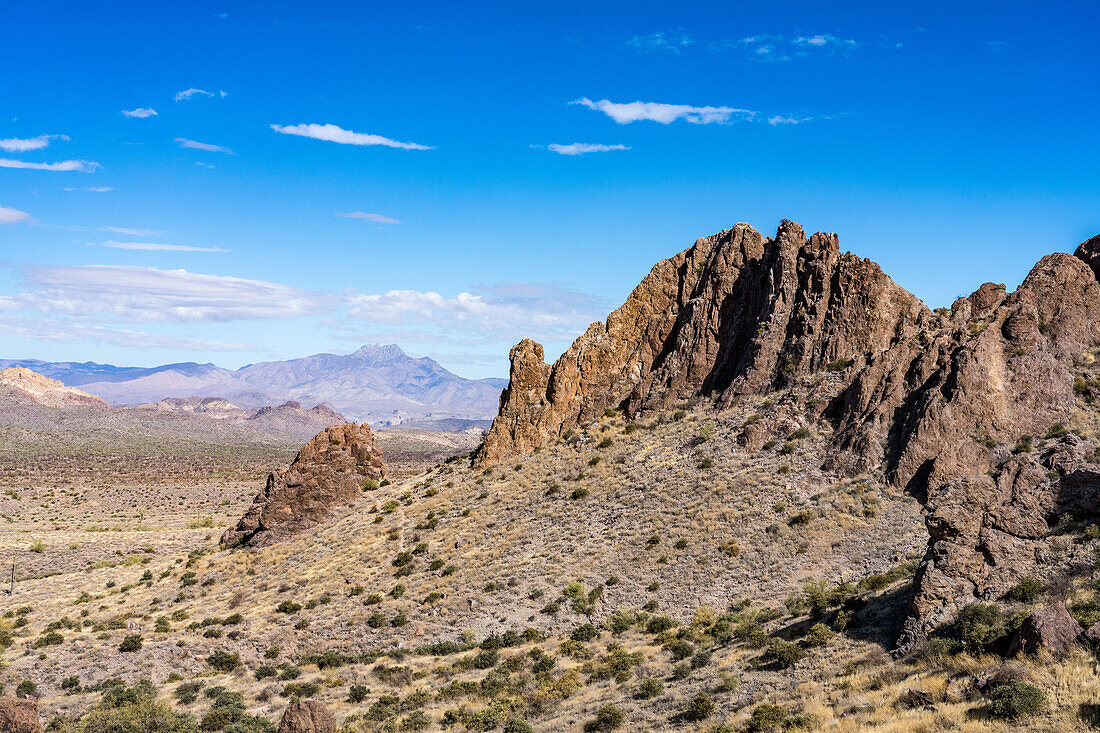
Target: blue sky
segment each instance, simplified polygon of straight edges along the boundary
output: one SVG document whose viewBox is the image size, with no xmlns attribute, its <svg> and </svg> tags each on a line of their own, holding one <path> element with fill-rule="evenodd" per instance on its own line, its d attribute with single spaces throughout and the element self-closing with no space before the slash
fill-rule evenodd
<svg viewBox="0 0 1100 733">
<path fill-rule="evenodd" d="M 1095 2 L 993 3 L 547 3 L 238 3 L 90 3 L 6 0 L 0 36 L 0 356 L 144 365 L 194 360 L 230 366 L 326 351 L 349 352 L 365 342 L 395 342 L 467 376 L 506 376 L 508 347 L 526 334 L 543 341 L 552 356 L 621 301 L 657 260 L 687 248 L 695 239 L 744 221 L 771 235 L 782 218 L 839 234 L 842 248 L 870 258 L 932 306 L 941 306 L 990 279 L 1017 286 L 1035 260 L 1100 233 L 1100 53 L 1100 7 Z"/>
</svg>

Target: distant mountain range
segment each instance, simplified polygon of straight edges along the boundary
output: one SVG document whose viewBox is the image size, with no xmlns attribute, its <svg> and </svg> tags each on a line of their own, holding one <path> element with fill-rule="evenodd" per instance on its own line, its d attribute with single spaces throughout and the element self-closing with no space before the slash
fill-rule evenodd
<svg viewBox="0 0 1100 733">
<path fill-rule="evenodd" d="M 471 380 L 456 376 L 428 357 L 412 358 L 395 345 L 367 345 L 348 355 L 320 354 L 292 360 L 263 362 L 231 370 L 214 365 L 189 362 L 150 367 L 125 367 L 89 362 L 48 362 L 37 360 L 0 360 L 0 368 L 23 367 L 100 397 L 113 405 L 137 405 L 173 398 L 223 398 L 243 408 L 259 408 L 292 400 L 306 404 L 326 404 L 351 419 L 385 425 L 443 419 L 486 420 L 497 414 L 500 392 L 508 380 L 493 378 Z"/>
</svg>

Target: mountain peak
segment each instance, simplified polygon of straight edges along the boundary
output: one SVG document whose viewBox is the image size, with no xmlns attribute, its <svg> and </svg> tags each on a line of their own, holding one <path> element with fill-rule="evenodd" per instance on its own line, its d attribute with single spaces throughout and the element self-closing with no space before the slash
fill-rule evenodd
<svg viewBox="0 0 1100 733">
<path fill-rule="evenodd" d="M 407 358 L 407 354 L 396 344 L 389 344 L 385 345 L 375 344 L 365 344 L 350 355 L 362 359 L 373 359 L 377 360 L 388 359 Z"/>
</svg>

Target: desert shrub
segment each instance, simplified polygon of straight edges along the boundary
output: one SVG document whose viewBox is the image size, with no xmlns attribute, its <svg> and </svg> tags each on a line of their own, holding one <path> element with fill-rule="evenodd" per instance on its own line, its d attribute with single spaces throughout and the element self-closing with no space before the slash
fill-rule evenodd
<svg viewBox="0 0 1100 733">
<path fill-rule="evenodd" d="M 1004 616 L 998 607 L 990 604 L 975 603 L 962 608 L 957 615 L 954 625 L 955 632 L 959 640 L 973 653 L 980 653 L 986 651 L 1005 634 Z"/>
<path fill-rule="evenodd" d="M 1039 712 L 1045 707 L 1046 695 L 1041 689 L 1029 683 L 1018 680 L 1004 685 L 1000 685 L 992 689 L 989 694 L 989 713 L 992 717 L 1000 719 L 1016 719 L 1033 715 Z"/>
<path fill-rule="evenodd" d="M 579 487 L 571 493 L 571 500 L 582 500 L 588 497 L 590 493 L 588 489 L 583 487 Z"/>
<path fill-rule="evenodd" d="M 574 641 L 583 642 L 591 641 L 599 637 L 599 632 L 590 622 L 574 628 L 569 637 Z"/>
<path fill-rule="evenodd" d="M 747 724 L 747 730 L 753 733 L 764 733 L 782 729 L 789 722 L 790 716 L 786 709 L 776 705 L 764 704 L 754 709 Z"/>
<path fill-rule="evenodd" d="M 815 623 L 809 630 L 806 637 L 807 644 L 811 646 L 820 646 L 826 644 L 836 633 L 823 623 Z"/>
<path fill-rule="evenodd" d="M 401 730 L 417 731 L 427 729 L 432 726 L 433 721 L 426 713 L 421 710 L 414 710 L 402 720 L 400 726 Z"/>
<path fill-rule="evenodd" d="M 1083 628 L 1088 628 L 1093 625 L 1100 622 L 1100 598 L 1094 597 L 1092 598 L 1075 601 L 1069 604 L 1068 609 L 1070 614 L 1081 624 Z"/>
<path fill-rule="evenodd" d="M 142 647 L 143 643 L 143 637 L 139 634 L 132 634 L 126 636 L 122 641 L 118 647 L 120 652 L 126 653 L 139 651 Z"/>
<path fill-rule="evenodd" d="M 622 726 L 625 720 L 625 715 L 618 707 L 609 704 L 604 706 L 598 710 L 595 718 L 585 726 L 585 731 L 611 731 L 617 729 Z"/>
<path fill-rule="evenodd" d="M 37 684 L 31 680 L 22 680 L 16 687 L 16 695 L 19 697 L 24 697 L 35 696 L 37 693 Z"/>
<path fill-rule="evenodd" d="M 634 697 L 641 699 L 649 699 L 658 696 L 664 692 L 664 684 L 660 679 L 650 678 L 642 681 Z"/>
<path fill-rule="evenodd" d="M 671 629 L 676 625 L 672 619 L 666 616 L 657 616 L 649 619 L 646 625 L 646 632 L 650 634 L 658 634 Z"/>
<path fill-rule="evenodd" d="M 1029 576 L 1022 579 L 1015 585 L 1008 590 L 1005 597 L 1010 600 L 1014 601 L 1027 603 L 1036 600 L 1043 592 L 1043 588 L 1042 584 L 1038 579 Z"/>
<path fill-rule="evenodd" d="M 800 661 L 806 656 L 805 650 L 796 643 L 776 637 L 771 639 L 761 657 L 762 662 L 773 664 L 782 669 L 786 669 Z"/>
<path fill-rule="evenodd" d="M 801 526 L 809 524 L 816 518 L 816 513 L 812 510 L 806 509 L 799 512 L 788 520 L 788 524 L 793 527 Z"/>
<path fill-rule="evenodd" d="M 505 722 L 503 729 L 503 733 L 534 733 L 534 728 L 524 720 L 515 718 L 512 718 Z"/>
<path fill-rule="evenodd" d="M 708 693 L 700 692 L 691 699 L 685 706 L 682 712 L 683 718 L 689 721 L 701 721 L 713 715 L 716 707 L 713 699 Z"/>
<path fill-rule="evenodd" d="M 226 652 L 223 650 L 216 650 L 207 657 L 206 661 L 217 670 L 221 672 L 230 672 L 236 669 L 240 664 L 240 658 L 238 654 Z"/>
<path fill-rule="evenodd" d="M 605 437 L 600 442 L 597 447 L 601 449 L 607 448 L 613 446 L 613 439 L 609 437 Z"/>
<path fill-rule="evenodd" d="M 674 639 L 667 642 L 664 647 L 670 654 L 673 661 L 679 661 L 691 656 L 695 648 L 691 643 L 681 639 Z"/>
<path fill-rule="evenodd" d="M 280 613 L 289 614 L 293 614 L 299 612 L 302 608 L 302 604 L 289 600 L 284 600 L 276 606 L 276 611 Z"/>
<path fill-rule="evenodd" d="M 484 649 L 472 658 L 472 665 L 478 669 L 489 669 L 495 666 L 499 660 L 499 652 L 495 649 Z"/>
</svg>

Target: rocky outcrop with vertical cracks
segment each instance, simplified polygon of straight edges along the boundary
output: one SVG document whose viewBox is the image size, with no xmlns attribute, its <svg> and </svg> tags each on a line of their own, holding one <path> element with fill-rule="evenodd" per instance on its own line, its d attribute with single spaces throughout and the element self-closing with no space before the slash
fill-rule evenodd
<svg viewBox="0 0 1100 733">
<path fill-rule="evenodd" d="M 657 265 L 606 323 L 595 323 L 550 367 L 544 363 L 542 347 L 527 339 L 512 349 L 511 381 L 476 461 L 484 465 L 531 450 L 594 421 L 609 407 L 634 412 L 663 408 L 689 398 L 710 394 L 719 406 L 780 389 L 823 370 L 841 373 L 840 387 L 823 413 L 835 426 L 823 467 L 845 475 L 881 470 L 888 482 L 905 487 L 925 503 L 930 544 L 918 574 L 911 606 L 910 639 L 948 618 L 964 603 L 997 597 L 1045 559 L 1050 523 L 1066 512 L 1100 510 L 1100 472 L 1093 443 L 1064 432 L 1078 405 L 1075 390 L 1100 399 L 1100 377 L 1083 381 L 1074 371 L 1094 361 L 1100 344 L 1100 236 L 1086 241 L 1073 254 L 1055 253 L 1041 259 L 1015 292 L 990 282 L 948 308 L 932 312 L 868 261 L 840 252 L 836 235 L 819 233 L 807 238 L 799 226 L 785 221 L 774 238 L 764 238 L 745 223 L 697 242 L 693 247 Z M 748 425 L 738 439 L 744 450 L 757 450 L 771 432 Z M 1033 438 L 1049 434 L 1061 441 L 1048 448 L 1033 448 Z"/>
<path fill-rule="evenodd" d="M 931 315 L 921 302 L 887 277 L 875 263 L 840 252 L 836 235 L 819 233 L 807 238 L 799 225 L 785 221 L 774 238 L 765 238 L 746 223 L 697 241 L 693 247 L 657 264 L 606 323 L 594 323 L 550 368 L 543 362 L 542 347 L 528 339 L 513 348 L 510 387 L 502 394 L 500 411 L 476 460 L 483 465 L 529 450 L 596 419 L 607 408 L 623 408 L 629 413 L 664 407 L 695 395 L 715 393 L 726 404 L 744 395 L 768 391 L 835 362 L 862 364 L 898 341 L 912 338 Z"/>
<path fill-rule="evenodd" d="M 317 435 L 304 446 L 290 465 L 270 474 L 265 487 L 255 498 L 251 507 L 234 528 L 227 530 L 221 538 L 221 543 L 228 546 L 241 545 L 260 547 L 274 544 L 325 520 L 335 507 L 349 504 L 362 494 L 364 485 L 370 481 L 378 481 L 384 477 L 384 465 L 382 453 L 367 425 L 348 423 L 329 427 Z"/>
<path fill-rule="evenodd" d="M 37 701 L 33 698 L 0 697 L 0 733 L 41 733 Z"/>
<path fill-rule="evenodd" d="M 291 704 L 285 711 L 278 729 L 278 733 L 337 733 L 338 727 L 336 720 L 321 701 L 309 699 Z"/>
</svg>

